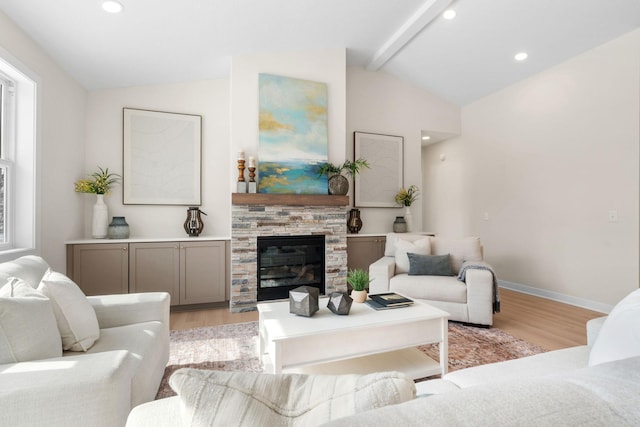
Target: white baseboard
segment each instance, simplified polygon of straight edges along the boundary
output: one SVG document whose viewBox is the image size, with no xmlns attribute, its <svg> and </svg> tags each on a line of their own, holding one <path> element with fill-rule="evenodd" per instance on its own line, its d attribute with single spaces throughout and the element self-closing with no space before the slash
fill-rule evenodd
<svg viewBox="0 0 640 427">
<path fill-rule="evenodd" d="M 605 304 L 581 298 L 571 296 L 552 291 L 506 281 L 498 279 L 499 287 L 548 299 L 564 303 L 607 314 L 613 309 L 613 305 Z"/>
</svg>

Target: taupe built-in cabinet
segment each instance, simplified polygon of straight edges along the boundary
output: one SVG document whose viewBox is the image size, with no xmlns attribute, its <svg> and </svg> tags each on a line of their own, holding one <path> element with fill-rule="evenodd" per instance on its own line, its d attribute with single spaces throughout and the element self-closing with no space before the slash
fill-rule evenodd
<svg viewBox="0 0 640 427">
<path fill-rule="evenodd" d="M 368 272 L 369 265 L 384 256 L 386 237 L 385 235 L 359 235 L 355 234 L 347 236 L 347 264 L 349 270 L 356 269 L 361 269 Z"/>
<path fill-rule="evenodd" d="M 165 241 L 120 241 L 112 243 L 67 243 L 67 273 L 81 288 L 88 295 L 100 295 L 116 293 L 165 291 L 171 294 L 171 305 L 184 305 L 222 302 L 228 300 L 228 270 L 227 272 L 229 244 L 227 240 Z"/>
</svg>

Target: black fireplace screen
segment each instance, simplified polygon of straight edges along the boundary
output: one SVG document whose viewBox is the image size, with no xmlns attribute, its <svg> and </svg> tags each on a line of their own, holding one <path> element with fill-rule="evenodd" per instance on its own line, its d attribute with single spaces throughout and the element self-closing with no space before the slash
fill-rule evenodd
<svg viewBox="0 0 640 427">
<path fill-rule="evenodd" d="M 289 290 L 304 285 L 317 287 L 321 294 L 325 294 L 325 235 L 306 235 L 304 236 L 273 236 L 257 238 L 258 256 L 258 289 L 257 300 L 261 301 L 288 298 Z"/>
</svg>

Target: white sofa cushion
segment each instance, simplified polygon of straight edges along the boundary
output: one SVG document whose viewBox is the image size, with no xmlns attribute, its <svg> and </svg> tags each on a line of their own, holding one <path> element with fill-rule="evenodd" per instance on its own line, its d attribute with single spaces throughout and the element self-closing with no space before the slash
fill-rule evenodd
<svg viewBox="0 0 640 427">
<path fill-rule="evenodd" d="M 429 237 L 422 234 L 402 233 L 387 233 L 386 235 L 385 252 L 384 256 L 394 257 L 396 252 L 396 243 L 399 241 L 405 241 L 414 242 L 418 240 L 422 240 Z"/>
<path fill-rule="evenodd" d="M 129 379 L 131 391 L 131 407 L 150 400 L 154 399 L 161 381 L 169 355 L 169 335 L 165 324 L 159 321 L 150 321 L 103 329 L 100 330 L 100 339 L 85 353 L 79 354 L 95 354 L 115 350 L 127 350 L 127 354 L 133 367 L 133 373 Z M 64 356 L 74 356 L 80 353 L 67 351 Z"/>
<path fill-rule="evenodd" d="M 600 365 L 575 371 L 558 377 L 533 378 L 480 385 L 417 399 L 397 405 L 385 407 L 333 421 L 328 426 L 360 427 L 381 426 L 428 426 L 432 427 L 469 426 L 487 427 L 506 426 L 634 426 L 640 424 L 640 410 L 637 397 L 640 393 L 640 359 L 629 359 L 616 362 L 617 366 Z"/>
<path fill-rule="evenodd" d="M 180 369 L 171 376 L 170 384 L 180 397 L 184 425 L 235 425 L 239 426 L 282 425 L 319 425 L 334 419 L 389 405 L 411 400 L 415 397 L 415 384 L 404 375 L 396 372 L 385 372 L 366 375 L 315 375 L 285 374 L 275 375 L 259 373 L 211 371 L 192 369 Z"/>
<path fill-rule="evenodd" d="M 589 366 L 592 366 L 607 362 L 628 358 L 635 356 L 640 356 L 640 289 L 632 292 L 619 302 L 613 309 L 604 322 L 595 341 L 590 353 Z"/>
<path fill-rule="evenodd" d="M 52 302 L 53 309 L 57 324 L 62 340 L 63 350 L 82 351 L 87 351 L 99 337 L 99 328 L 95 311 L 80 288 L 69 278 L 63 274 L 47 270 L 37 289 L 49 298 Z"/>
<path fill-rule="evenodd" d="M 395 264 L 396 262 L 395 274 L 408 273 L 410 269 L 409 259 L 407 253 L 411 253 L 423 255 L 430 255 L 430 244 L 429 237 L 425 237 L 423 238 L 412 242 L 400 239 L 395 242 L 396 251 L 395 252 Z"/>
<path fill-rule="evenodd" d="M 61 341 L 50 300 L 27 284 L 18 278 L 11 278 L 0 290 L 0 364 L 58 357 L 62 355 Z"/>
<path fill-rule="evenodd" d="M 482 248 L 479 237 L 450 238 L 431 237 L 431 255 L 441 255 L 450 254 L 452 267 L 454 274 L 458 274 L 464 261 L 483 261 Z"/>
<path fill-rule="evenodd" d="M 14 277 L 21 279 L 31 287 L 35 289 L 39 284 L 42 277 L 49 268 L 49 266 L 45 260 L 40 257 L 33 255 L 28 255 L 9 262 L 0 263 L 0 283 L 5 283 L 9 278 Z"/>
<path fill-rule="evenodd" d="M 432 300 L 465 304 L 467 303 L 467 286 L 454 276 L 413 276 L 406 274 L 399 274 L 390 279 L 390 290 L 410 297 L 415 299 Z"/>
</svg>

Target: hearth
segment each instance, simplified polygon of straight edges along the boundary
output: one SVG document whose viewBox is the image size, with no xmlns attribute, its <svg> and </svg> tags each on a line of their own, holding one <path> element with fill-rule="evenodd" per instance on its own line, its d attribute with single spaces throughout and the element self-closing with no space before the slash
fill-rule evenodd
<svg viewBox="0 0 640 427">
<path fill-rule="evenodd" d="M 297 235 L 295 236 L 258 236 L 257 241 L 257 270 L 258 274 L 257 301 L 263 301 L 289 298 L 289 291 L 303 285 L 319 288 L 320 294 L 325 294 L 325 235 Z"/>
</svg>

